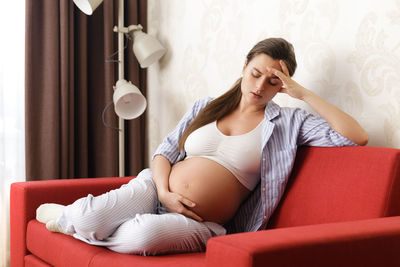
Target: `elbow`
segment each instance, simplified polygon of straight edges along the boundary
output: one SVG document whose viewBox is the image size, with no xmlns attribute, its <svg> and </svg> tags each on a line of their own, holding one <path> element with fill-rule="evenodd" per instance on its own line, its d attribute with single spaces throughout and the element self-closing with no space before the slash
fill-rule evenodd
<svg viewBox="0 0 400 267">
<path fill-rule="evenodd" d="M 359 145 L 363 146 L 367 145 L 369 141 L 368 135 L 367 138 Z"/>
<path fill-rule="evenodd" d="M 369 136 L 367 132 L 365 131 L 363 131 L 363 132 L 359 137 L 357 141 L 354 143 L 356 143 L 361 146 L 363 146 L 367 145 L 369 140 Z"/>
</svg>

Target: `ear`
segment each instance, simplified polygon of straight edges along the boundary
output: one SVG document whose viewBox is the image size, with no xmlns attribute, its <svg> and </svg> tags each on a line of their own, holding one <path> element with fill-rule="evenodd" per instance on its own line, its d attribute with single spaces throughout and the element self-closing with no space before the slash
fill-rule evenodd
<svg viewBox="0 0 400 267">
<path fill-rule="evenodd" d="M 247 66 L 248 63 L 247 58 L 244 63 L 244 65 L 242 71 L 242 76 L 244 73 L 244 71 Z"/>
</svg>

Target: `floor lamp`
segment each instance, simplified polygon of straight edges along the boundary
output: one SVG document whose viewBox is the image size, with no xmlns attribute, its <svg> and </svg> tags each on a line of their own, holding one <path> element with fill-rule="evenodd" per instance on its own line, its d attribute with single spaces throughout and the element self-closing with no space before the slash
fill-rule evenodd
<svg viewBox="0 0 400 267">
<path fill-rule="evenodd" d="M 147 104 L 146 100 L 138 88 L 129 81 L 124 80 L 124 34 L 128 34 L 133 36 L 133 51 L 141 67 L 146 68 L 161 58 L 165 54 L 166 50 L 157 39 L 147 34 L 142 31 L 143 27 L 140 25 L 131 25 L 124 28 L 124 0 L 118 0 L 118 24 L 113 30 L 118 33 L 118 80 L 114 88 L 113 101 L 116 114 L 119 116 L 119 176 L 125 176 L 125 129 L 124 120 L 137 118 L 143 113 L 146 108 Z M 73 0 L 76 6 L 87 15 L 91 15 L 94 11 L 104 0 Z"/>
</svg>

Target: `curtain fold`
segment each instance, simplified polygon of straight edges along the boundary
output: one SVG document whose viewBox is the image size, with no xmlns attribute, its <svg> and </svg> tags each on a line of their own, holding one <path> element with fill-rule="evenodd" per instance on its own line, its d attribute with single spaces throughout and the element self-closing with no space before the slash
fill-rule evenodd
<svg viewBox="0 0 400 267">
<path fill-rule="evenodd" d="M 91 16 L 86 16 L 74 5 L 72 0 L 26 0 L 26 65 L 25 100 L 26 122 L 26 180 L 43 180 L 61 178 L 95 177 L 118 176 L 118 131 L 105 127 L 102 122 L 102 112 L 106 105 L 112 101 L 113 87 L 118 76 L 117 64 L 104 62 L 118 49 L 117 36 L 112 27 L 117 24 L 118 0 L 105 0 Z M 144 166 L 144 148 L 145 116 L 126 122 L 126 175 L 136 175 Z M 131 49 L 133 43 L 129 42 L 125 54 L 125 77 L 138 86 L 146 96 L 144 71 L 140 70 Z M 125 1 L 125 25 L 138 24 L 146 25 L 146 1 L 138 0 Z M 118 120 L 112 107 L 105 114 L 105 119 L 109 125 L 117 126 Z"/>
<path fill-rule="evenodd" d="M 141 170 L 145 164 L 145 159 L 147 158 L 146 151 L 147 151 L 145 138 L 146 134 L 145 130 L 146 112 L 140 118 L 140 120 L 134 120 L 126 126 L 126 135 L 131 137 L 126 139 L 126 149 L 129 151 L 140 151 L 142 156 L 138 158 L 136 153 L 127 153 L 126 158 L 126 165 L 129 165 L 132 170 Z M 126 9 L 130 11 L 126 14 L 126 18 L 129 24 L 141 24 L 146 32 L 147 26 L 147 1 L 127 1 L 127 5 Z M 147 86 L 146 85 L 146 72 L 140 69 L 136 59 L 134 56 L 130 56 L 126 62 L 126 69 L 133 71 L 125 71 L 125 75 L 126 79 L 132 81 L 145 95 Z M 132 55 L 132 46 L 128 47 L 130 55 Z"/>
</svg>

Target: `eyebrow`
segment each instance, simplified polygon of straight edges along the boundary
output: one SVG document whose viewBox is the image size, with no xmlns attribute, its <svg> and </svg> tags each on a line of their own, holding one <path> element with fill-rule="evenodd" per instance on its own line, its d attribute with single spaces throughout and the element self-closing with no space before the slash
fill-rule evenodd
<svg viewBox="0 0 400 267">
<path fill-rule="evenodd" d="M 255 67 L 253 67 L 254 70 L 261 74 L 264 74 L 262 72 Z M 273 74 L 272 74 L 271 78 L 278 78 L 279 80 L 279 77 Z"/>
<path fill-rule="evenodd" d="M 255 67 L 252 68 L 258 72 L 258 73 L 262 74 L 262 72 Z"/>
</svg>

